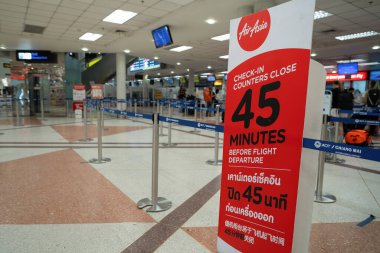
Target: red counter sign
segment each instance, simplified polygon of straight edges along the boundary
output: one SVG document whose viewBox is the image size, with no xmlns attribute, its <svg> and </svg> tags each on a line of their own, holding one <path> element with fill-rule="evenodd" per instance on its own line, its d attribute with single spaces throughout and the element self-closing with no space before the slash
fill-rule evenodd
<svg viewBox="0 0 380 253">
<path fill-rule="evenodd" d="M 347 75 L 331 74 L 327 74 L 326 79 L 326 81 L 346 81 L 360 81 L 367 80 L 367 72 L 358 72 L 357 74 Z"/>
<path fill-rule="evenodd" d="M 292 252 L 292 247 L 300 165 L 310 56 L 311 36 L 315 0 L 291 1 L 291 2 L 238 19 L 231 21 L 231 32 L 229 69 L 227 89 L 224 141 L 219 225 L 218 232 L 218 252 L 263 252 L 267 253 Z"/>
<path fill-rule="evenodd" d="M 103 86 L 99 84 L 100 85 L 92 85 L 91 88 L 91 97 L 94 99 L 103 99 Z"/>
</svg>

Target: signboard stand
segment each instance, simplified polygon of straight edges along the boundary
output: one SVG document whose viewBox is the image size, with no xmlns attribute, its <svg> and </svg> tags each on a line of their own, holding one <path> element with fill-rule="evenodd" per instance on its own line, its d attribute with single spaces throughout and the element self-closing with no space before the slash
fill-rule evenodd
<svg viewBox="0 0 380 253">
<path fill-rule="evenodd" d="M 230 35 L 226 107 L 224 130 L 223 160 L 218 235 L 218 253 L 246 252 L 287 253 L 303 253 L 308 251 L 315 183 L 318 165 L 318 153 L 303 148 L 303 138 L 320 138 L 322 119 L 322 101 L 325 83 L 325 72 L 322 65 L 310 60 L 310 52 L 315 0 L 294 0 L 238 19 L 231 20 Z"/>
</svg>

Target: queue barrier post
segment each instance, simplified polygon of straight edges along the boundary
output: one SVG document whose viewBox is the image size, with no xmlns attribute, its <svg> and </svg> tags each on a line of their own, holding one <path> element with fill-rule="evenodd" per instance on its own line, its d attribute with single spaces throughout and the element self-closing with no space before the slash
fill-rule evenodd
<svg viewBox="0 0 380 253">
<path fill-rule="evenodd" d="M 109 162 L 112 160 L 109 158 L 103 158 L 102 153 L 102 121 L 101 102 L 99 102 L 101 101 L 97 102 L 97 126 L 98 144 L 98 158 L 94 158 L 89 160 L 90 163 L 99 164 L 107 162 Z"/>
<path fill-rule="evenodd" d="M 135 99 L 134 106 L 134 112 L 136 116 L 137 113 L 137 103 Z M 131 120 L 135 122 L 136 121 L 136 117 L 132 117 L 134 118 Z"/>
<path fill-rule="evenodd" d="M 334 142 L 337 143 L 339 142 L 338 138 L 339 134 L 339 123 L 337 122 L 335 122 L 335 129 Z M 337 158 L 337 154 L 335 152 L 332 157 L 332 158 L 331 162 L 336 163 L 344 163 L 345 161 L 346 160 Z"/>
<path fill-rule="evenodd" d="M 159 136 L 165 136 L 167 135 L 163 133 L 163 121 L 160 125 L 160 131 Z M 163 106 L 161 103 L 160 108 L 160 115 L 163 115 Z"/>
<path fill-rule="evenodd" d="M 197 105 L 195 102 L 194 109 L 194 121 L 197 122 Z M 198 128 L 194 127 L 194 130 L 188 131 L 191 133 L 199 133 L 200 131 L 196 129 Z"/>
<path fill-rule="evenodd" d="M 324 174 L 325 156 L 325 152 L 319 151 L 318 168 L 317 182 L 315 194 L 314 202 L 323 203 L 332 203 L 336 202 L 336 198 L 334 195 L 328 194 L 323 194 L 323 184 Z M 323 115 L 323 122 L 321 130 L 321 140 L 325 140 L 326 138 L 327 126 L 327 115 Z"/>
<path fill-rule="evenodd" d="M 40 103 L 41 119 L 43 121 L 45 121 L 44 114 L 44 105 L 43 90 L 41 86 L 40 91 Z"/>
<path fill-rule="evenodd" d="M 137 202 L 137 207 L 141 209 L 145 207 L 150 207 L 145 211 L 150 212 L 159 212 L 169 210 L 172 206 L 172 202 L 163 197 L 158 197 L 158 171 L 159 149 L 159 114 L 155 112 L 152 116 L 153 120 L 153 127 L 152 150 L 152 180 L 151 199 L 147 198 L 142 199 Z"/>
<path fill-rule="evenodd" d="M 90 138 L 88 138 L 88 132 L 87 125 L 88 127 L 87 120 L 88 120 L 87 117 L 87 102 L 85 99 L 83 102 L 83 114 L 84 118 L 83 122 L 84 126 L 84 138 L 79 140 L 80 141 L 92 141 L 92 139 Z"/>
<path fill-rule="evenodd" d="M 222 164 L 222 160 L 219 160 L 219 132 L 217 131 L 215 131 L 215 135 L 214 150 L 214 160 L 207 160 L 206 163 L 210 165 L 214 165 L 217 166 Z M 220 122 L 220 105 L 216 105 L 216 124 L 218 125 Z"/>
<path fill-rule="evenodd" d="M 168 147 L 176 146 L 178 144 L 172 143 L 172 130 L 171 132 L 172 127 L 172 123 L 170 121 L 168 124 L 168 143 L 164 143 L 161 145 Z M 172 109 L 170 102 L 168 106 L 169 113 L 169 117 L 173 117 L 172 116 L 173 107 Z"/>
</svg>

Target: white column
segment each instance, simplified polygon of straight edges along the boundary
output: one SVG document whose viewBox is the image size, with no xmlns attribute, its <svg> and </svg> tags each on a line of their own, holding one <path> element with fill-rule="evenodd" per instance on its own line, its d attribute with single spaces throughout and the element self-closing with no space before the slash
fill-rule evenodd
<svg viewBox="0 0 380 253">
<path fill-rule="evenodd" d="M 187 94 L 190 95 L 194 95 L 195 97 L 195 90 L 194 75 L 194 71 L 192 70 L 189 71 L 188 85 Z"/>
<path fill-rule="evenodd" d="M 124 53 L 117 53 L 116 56 L 116 77 L 117 85 L 116 93 L 117 99 L 120 99 L 125 100 L 126 98 L 126 86 L 125 82 L 126 80 L 126 58 Z M 119 110 L 123 110 L 127 107 L 125 107 L 125 103 L 118 103 L 118 106 L 117 106 Z"/>
</svg>

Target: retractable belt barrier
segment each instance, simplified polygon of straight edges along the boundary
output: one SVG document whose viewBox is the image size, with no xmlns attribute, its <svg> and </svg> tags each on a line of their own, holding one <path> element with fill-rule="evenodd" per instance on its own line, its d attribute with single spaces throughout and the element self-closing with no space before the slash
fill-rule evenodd
<svg viewBox="0 0 380 253">
<path fill-rule="evenodd" d="M 329 117 L 329 121 L 332 122 L 341 122 L 347 124 L 356 124 L 371 125 L 375 125 L 380 126 L 380 121 L 373 120 L 359 119 L 342 118 L 336 117 Z"/>
<path fill-rule="evenodd" d="M 354 110 L 339 110 L 339 113 L 345 113 L 355 115 L 372 116 L 376 116 L 380 117 L 380 112 L 376 111 L 370 111 Z"/>
</svg>

